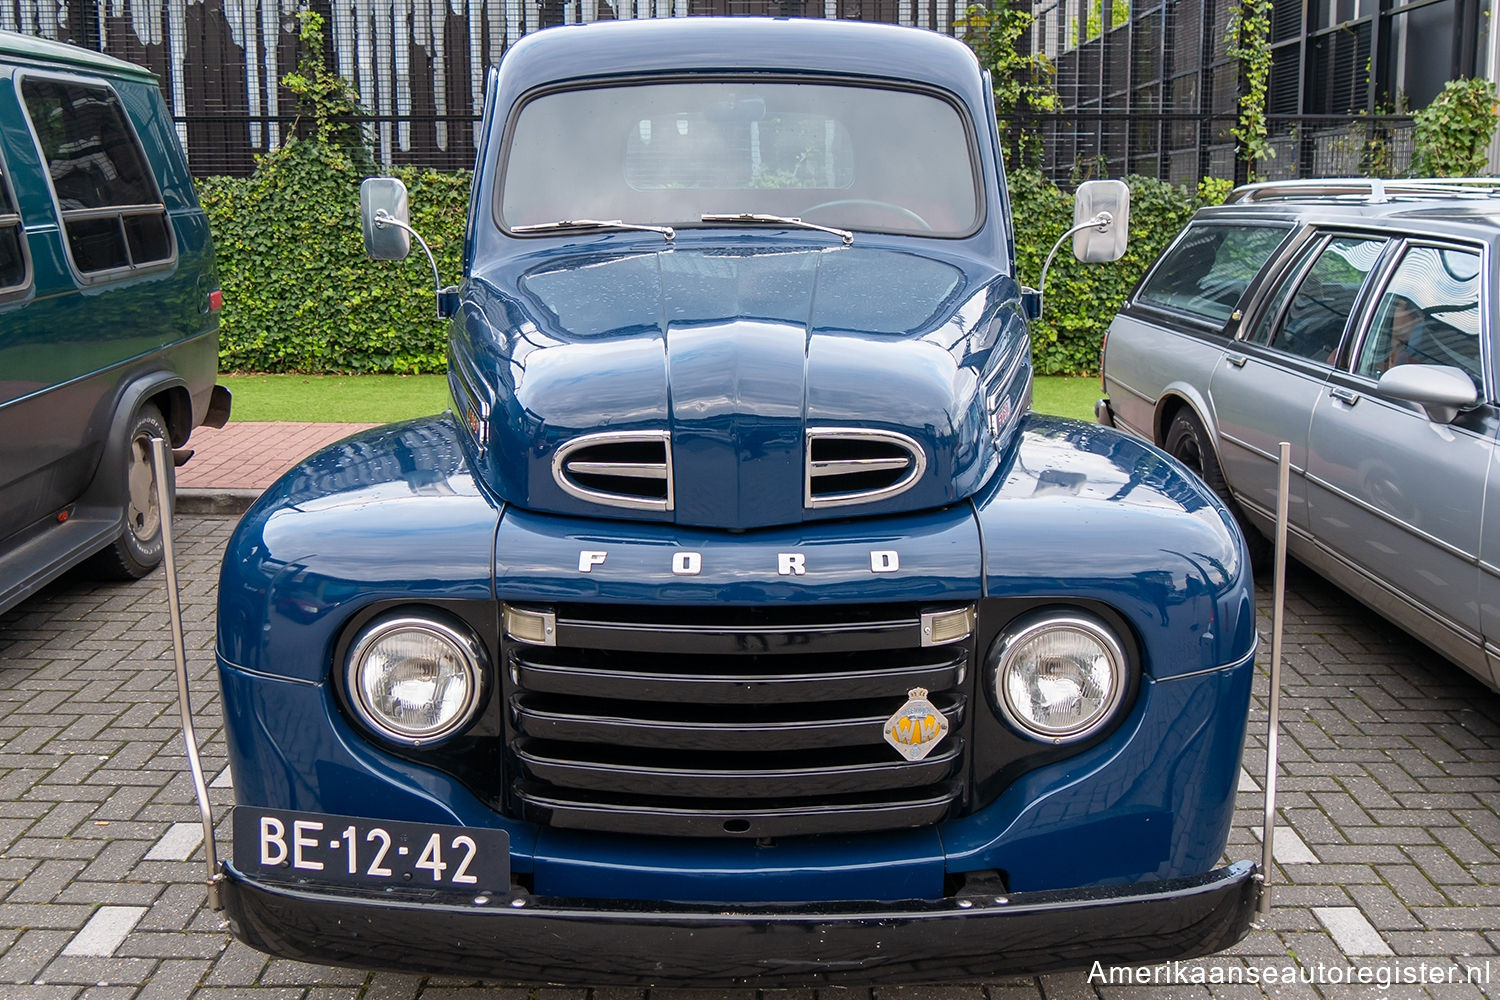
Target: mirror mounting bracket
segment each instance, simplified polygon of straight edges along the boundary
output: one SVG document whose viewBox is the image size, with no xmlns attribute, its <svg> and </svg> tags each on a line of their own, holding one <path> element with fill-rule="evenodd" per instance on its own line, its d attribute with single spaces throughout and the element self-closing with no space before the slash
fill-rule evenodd
<svg viewBox="0 0 1500 1000">
<path fill-rule="evenodd" d="M 436 299 L 436 314 L 439 319 L 449 318 L 456 312 L 458 300 L 457 288 L 453 286 L 446 287 L 442 286 L 435 257 L 425 239 L 412 227 L 390 215 L 383 207 L 375 212 L 373 222 L 376 229 L 392 226 L 402 230 L 415 239 L 425 252 L 431 265 Z"/>
</svg>

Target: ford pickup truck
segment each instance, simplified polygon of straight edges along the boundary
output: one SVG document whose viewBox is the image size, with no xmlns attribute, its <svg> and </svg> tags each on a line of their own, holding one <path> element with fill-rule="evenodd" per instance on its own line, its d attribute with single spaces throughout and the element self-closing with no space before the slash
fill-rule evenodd
<svg viewBox="0 0 1500 1000">
<path fill-rule="evenodd" d="M 233 850 L 213 889 L 235 935 L 255 948 L 305 961 L 532 982 L 688 985 L 936 982 L 1207 954 L 1242 937 L 1263 890 L 1255 864 L 1225 863 L 1257 643 L 1244 538 L 1215 494 L 1158 449 L 1109 429 L 1033 414 L 1027 317 L 1039 298 L 1020 284 L 989 77 L 961 42 L 919 29 L 828 21 L 693 18 L 550 28 L 524 37 L 490 74 L 459 283 L 437 297 L 449 324 L 451 413 L 367 431 L 313 455 L 266 492 L 245 515 L 227 549 L 220 580 L 217 654 L 234 791 Z M 381 177 L 366 183 L 363 222 L 372 255 L 401 258 L 411 239 L 405 188 Z M 1074 250 L 1092 256 L 1097 226 L 1083 225 Z"/>
</svg>

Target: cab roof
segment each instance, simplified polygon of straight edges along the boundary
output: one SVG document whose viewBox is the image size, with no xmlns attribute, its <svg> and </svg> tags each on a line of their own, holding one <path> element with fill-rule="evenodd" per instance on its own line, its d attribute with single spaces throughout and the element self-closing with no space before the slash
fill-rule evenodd
<svg viewBox="0 0 1500 1000">
<path fill-rule="evenodd" d="M 126 76 L 148 82 L 156 81 L 156 75 L 135 64 L 84 48 L 29 35 L 0 30 L 0 61 L 25 63 L 45 67 L 61 66 L 117 76 Z"/>
<path fill-rule="evenodd" d="M 519 93 L 544 86 L 601 78 L 692 73 L 779 72 L 876 78 L 936 86 L 955 93 L 973 106 L 983 106 L 985 89 L 979 62 L 961 41 L 924 29 L 863 22 L 817 19 L 742 17 L 689 17 L 607 21 L 556 27 L 529 33 L 508 50 L 500 63 L 503 97 L 512 99 Z"/>
</svg>

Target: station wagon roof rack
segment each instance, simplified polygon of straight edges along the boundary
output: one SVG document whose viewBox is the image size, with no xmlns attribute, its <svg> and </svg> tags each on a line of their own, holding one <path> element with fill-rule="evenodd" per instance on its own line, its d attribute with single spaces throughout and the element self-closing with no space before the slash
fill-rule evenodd
<svg viewBox="0 0 1500 1000">
<path fill-rule="evenodd" d="M 1256 202 L 1307 200 L 1332 200 L 1358 202 L 1369 204 L 1385 204 L 1401 198 L 1428 199 L 1487 199 L 1500 195 L 1500 178 L 1467 177 L 1459 178 L 1373 179 L 1349 178 L 1274 181 L 1241 186 L 1231 192 L 1225 204 Z"/>
</svg>

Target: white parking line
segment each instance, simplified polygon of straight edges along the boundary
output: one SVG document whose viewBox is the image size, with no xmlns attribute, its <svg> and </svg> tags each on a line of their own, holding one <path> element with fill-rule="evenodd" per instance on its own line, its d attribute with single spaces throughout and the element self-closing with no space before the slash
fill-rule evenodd
<svg viewBox="0 0 1500 1000">
<path fill-rule="evenodd" d="M 106 905 L 99 908 L 61 952 L 65 956 L 109 957 L 126 938 L 147 911 L 147 907 Z"/>
<path fill-rule="evenodd" d="M 1321 862 L 1292 827 L 1278 824 L 1273 837 L 1273 857 L 1276 862 L 1283 865 L 1296 864 L 1316 864 Z M 1252 829 L 1258 840 L 1263 840 L 1263 830 L 1258 826 Z"/>
<path fill-rule="evenodd" d="M 1352 907 L 1314 907 L 1313 911 L 1326 928 L 1343 953 L 1348 956 L 1365 955 L 1389 956 L 1394 953 L 1358 908 Z"/>
<path fill-rule="evenodd" d="M 230 767 L 226 766 L 220 773 L 211 783 L 209 787 L 214 788 L 232 788 L 232 776 Z"/>
<path fill-rule="evenodd" d="M 174 823 L 160 839 L 144 856 L 145 861 L 187 861 L 202 841 L 202 827 L 200 823 Z"/>
<path fill-rule="evenodd" d="M 1244 792 L 1254 792 L 1260 790 L 1259 786 L 1254 779 L 1246 769 L 1242 767 L 1239 772 L 1237 791 Z"/>
</svg>

